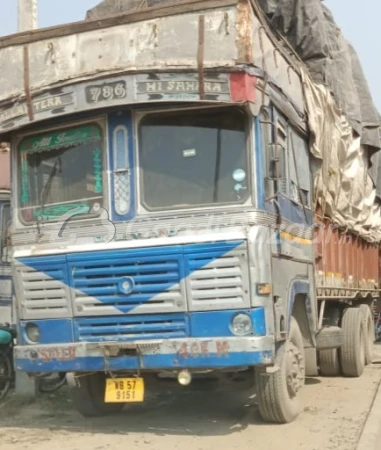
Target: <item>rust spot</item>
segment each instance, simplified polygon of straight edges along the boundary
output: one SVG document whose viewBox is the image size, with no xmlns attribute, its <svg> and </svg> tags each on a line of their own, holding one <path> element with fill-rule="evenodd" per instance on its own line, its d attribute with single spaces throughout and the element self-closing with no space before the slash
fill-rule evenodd
<svg viewBox="0 0 381 450">
<path fill-rule="evenodd" d="M 208 342 L 201 342 L 200 346 L 201 354 L 202 357 L 206 357 L 207 356 L 209 352 L 208 347 Z"/>
<path fill-rule="evenodd" d="M 216 344 L 217 351 L 217 355 L 220 357 L 224 356 L 227 357 L 229 356 L 229 345 L 227 341 L 217 341 Z"/>
<path fill-rule="evenodd" d="M 199 85 L 199 91 L 200 99 L 203 100 L 205 99 L 204 73 L 204 54 L 205 48 L 204 50 L 205 36 L 205 16 L 201 15 L 199 18 L 198 32 L 199 30 L 198 42 L 197 63 L 198 67 Z"/>
<path fill-rule="evenodd" d="M 253 27 L 252 18 L 253 14 L 249 0 L 239 0 L 237 7 L 237 16 L 236 27 L 237 33 L 236 44 L 238 52 L 238 63 L 247 64 L 253 64 L 254 60 L 253 55 Z"/>
<path fill-rule="evenodd" d="M 182 343 L 178 352 L 178 355 L 182 357 L 183 358 L 187 359 L 189 356 L 188 347 L 187 343 Z"/>
<path fill-rule="evenodd" d="M 199 345 L 197 342 L 193 342 L 191 346 L 191 353 L 192 357 L 197 358 L 199 355 L 200 346 Z"/>
</svg>

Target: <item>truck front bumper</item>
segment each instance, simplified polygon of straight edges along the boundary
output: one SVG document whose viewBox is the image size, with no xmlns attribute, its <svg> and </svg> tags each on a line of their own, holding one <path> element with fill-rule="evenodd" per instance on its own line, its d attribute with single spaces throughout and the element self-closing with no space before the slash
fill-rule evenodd
<svg viewBox="0 0 381 450">
<path fill-rule="evenodd" d="M 273 364 L 274 358 L 274 337 L 261 337 L 195 338 L 149 341 L 119 342 L 104 342 L 94 343 L 86 342 L 76 343 L 40 345 L 20 345 L 15 347 L 15 364 L 17 369 L 28 373 L 43 372 L 118 371 L 158 371 L 166 369 L 175 370 L 186 369 L 222 369 Z"/>
</svg>

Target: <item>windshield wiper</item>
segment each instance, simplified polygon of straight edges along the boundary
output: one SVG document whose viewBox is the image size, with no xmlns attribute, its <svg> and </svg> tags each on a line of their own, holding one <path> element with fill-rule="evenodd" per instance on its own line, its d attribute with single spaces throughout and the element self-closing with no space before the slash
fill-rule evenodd
<svg viewBox="0 0 381 450">
<path fill-rule="evenodd" d="M 219 192 L 220 179 L 221 163 L 221 132 L 221 128 L 218 128 L 217 133 L 217 146 L 216 161 L 215 168 L 214 181 L 214 185 L 213 202 L 217 204 Z"/>
<path fill-rule="evenodd" d="M 40 210 L 40 214 L 36 221 L 38 236 L 41 236 L 41 224 L 43 224 L 43 212 L 46 201 L 51 188 L 52 182 L 57 172 L 57 167 L 59 162 L 60 162 L 60 158 L 59 156 L 56 160 L 47 180 L 41 191 L 40 198 L 40 204 L 39 206 Z"/>
</svg>

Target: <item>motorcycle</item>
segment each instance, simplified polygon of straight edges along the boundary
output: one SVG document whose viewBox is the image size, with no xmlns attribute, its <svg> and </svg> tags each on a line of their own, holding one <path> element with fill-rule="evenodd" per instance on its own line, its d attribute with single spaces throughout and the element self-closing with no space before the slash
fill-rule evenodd
<svg viewBox="0 0 381 450">
<path fill-rule="evenodd" d="M 66 372 L 61 372 L 57 373 L 50 374 L 50 373 L 39 376 L 39 391 L 42 393 L 53 393 L 57 391 L 65 385 L 66 385 Z"/>
<path fill-rule="evenodd" d="M 5 325 L 0 325 L 0 401 L 4 399 L 7 394 L 14 383 L 15 379 L 15 374 L 13 362 L 13 348 L 16 335 L 16 330 L 7 324 Z M 39 389 L 41 393 L 52 393 L 58 390 L 66 384 L 66 373 L 59 373 L 55 374 L 40 374 Z"/>
<path fill-rule="evenodd" d="M 13 353 L 14 340 L 16 336 L 16 331 L 10 325 L 6 324 L 0 326 L 0 401 L 6 396 L 10 389 L 14 381 L 15 376 L 14 376 Z"/>
</svg>

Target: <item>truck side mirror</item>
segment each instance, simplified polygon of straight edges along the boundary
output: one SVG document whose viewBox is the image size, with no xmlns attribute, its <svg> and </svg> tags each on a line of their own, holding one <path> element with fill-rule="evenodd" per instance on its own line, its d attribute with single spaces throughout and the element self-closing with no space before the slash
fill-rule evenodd
<svg viewBox="0 0 381 450">
<path fill-rule="evenodd" d="M 279 152 L 280 148 L 279 144 L 271 143 L 269 144 L 268 145 L 268 150 L 270 154 L 270 157 L 271 161 L 275 162 L 279 161 Z"/>
<path fill-rule="evenodd" d="M 1 255 L 1 262 L 7 264 L 11 263 L 10 262 L 10 251 L 12 246 L 11 231 L 11 223 L 8 223 L 8 224 L 1 233 L 2 238 L 1 239 L 1 249 L 0 247 Z"/>
<path fill-rule="evenodd" d="M 270 143 L 269 146 L 270 161 L 271 165 L 270 172 L 270 178 L 278 181 L 280 179 L 285 177 L 285 154 L 286 150 L 284 146 L 280 143 Z"/>
<path fill-rule="evenodd" d="M 265 194 L 266 200 L 274 197 L 275 195 L 275 180 L 270 178 L 265 178 Z"/>
</svg>

